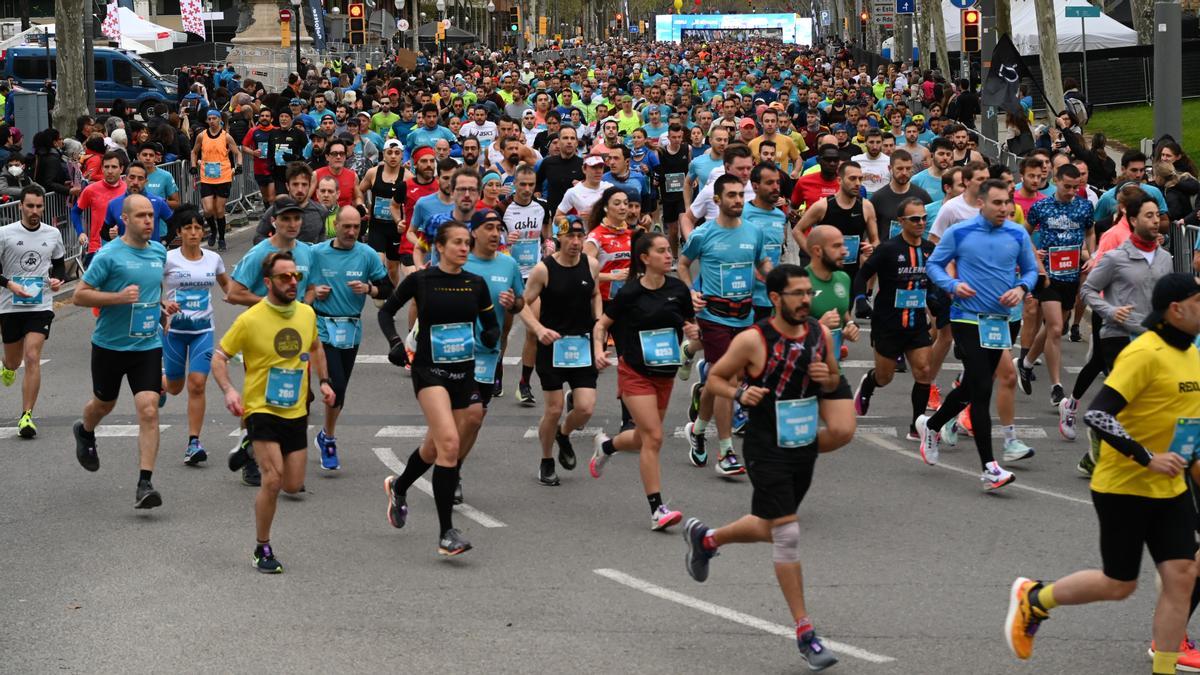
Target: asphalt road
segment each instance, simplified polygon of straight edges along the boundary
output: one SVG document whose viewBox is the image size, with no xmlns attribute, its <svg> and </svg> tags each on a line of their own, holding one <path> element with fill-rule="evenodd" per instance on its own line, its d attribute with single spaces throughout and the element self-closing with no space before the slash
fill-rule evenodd
<svg viewBox="0 0 1200 675">
<path fill-rule="evenodd" d="M 370 320 L 338 433 L 343 470 L 324 473 L 311 449 L 306 494 L 282 498 L 272 538 L 286 574 L 267 578 L 251 569 L 253 491 L 223 467 L 238 427 L 210 384 L 204 440 L 212 458 L 202 469 L 181 464 L 186 438 L 185 400 L 174 397 L 162 412 L 162 448 L 154 481 L 166 504 L 149 512 L 132 509 L 137 467 L 131 399 L 126 391 L 100 434 L 101 471 L 87 474 L 75 461 L 70 429 L 89 393 L 90 313 L 68 305 L 60 309 L 47 348 L 36 441 L 15 438 L 20 385 L 0 393 L 9 402 L 0 433 L 0 621 L 0 672 L 427 672 L 801 672 L 789 616 L 773 577 L 768 545 L 727 546 L 714 561 L 709 582 L 698 585 L 683 572 L 684 543 L 678 533 L 651 533 L 634 456 L 618 456 L 598 481 L 586 472 L 591 436 L 575 435 L 580 464 L 556 489 L 538 486 L 535 428 L 540 411 L 520 408 L 513 399 L 519 366 L 506 366 L 505 397 L 497 399 L 463 474 L 468 506 L 455 519 L 476 549 L 453 561 L 436 556 L 436 515 L 431 497 L 413 491 L 409 527 L 396 531 L 386 523 L 383 479 L 417 444 L 425 426 L 406 375 L 385 362 L 385 342 Z M 1126 673 L 1145 672 L 1155 585 L 1147 560 L 1141 590 L 1127 603 L 1060 609 L 1042 628 L 1033 661 L 1022 665 L 1010 657 L 1001 633 L 1010 582 L 1017 575 L 1050 578 L 1099 563 L 1096 525 L 1085 482 L 1073 468 L 1085 444 L 1061 441 L 1043 373 L 1032 398 L 1018 394 L 1018 425 L 1038 456 L 1012 468 L 1019 480 L 1000 494 L 983 494 L 972 442 L 944 451 L 940 467 L 923 466 L 906 439 L 909 376 L 880 391 L 852 444 L 819 460 L 815 483 L 800 511 L 807 600 L 816 625 L 843 658 L 833 673 Z M 685 440 L 675 437 L 663 448 L 664 494 L 672 506 L 716 526 L 748 512 L 751 490 L 745 478 L 729 480 L 687 464 Z M 619 424 L 614 372 L 601 374 L 599 408 L 590 426 L 613 431 Z M 667 422 L 672 430 L 686 422 L 687 386 L 678 383 Z M 853 344 L 846 374 L 856 383 L 870 347 Z M 1081 365 L 1086 345 L 1066 345 L 1067 363 Z M 249 244 L 243 233 L 231 239 L 230 265 Z M 236 309 L 221 305 L 217 325 L 227 328 Z M 518 355 L 523 331 L 515 329 L 508 355 Z"/>
</svg>

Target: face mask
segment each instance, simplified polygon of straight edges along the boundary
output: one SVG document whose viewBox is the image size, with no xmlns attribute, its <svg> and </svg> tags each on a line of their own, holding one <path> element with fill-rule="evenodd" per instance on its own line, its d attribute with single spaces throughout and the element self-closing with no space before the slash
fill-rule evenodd
<svg viewBox="0 0 1200 675">
<path fill-rule="evenodd" d="M 8 173 L 15 177 L 20 177 L 23 173 L 24 170 L 22 166 L 16 165 L 8 167 Z"/>
</svg>

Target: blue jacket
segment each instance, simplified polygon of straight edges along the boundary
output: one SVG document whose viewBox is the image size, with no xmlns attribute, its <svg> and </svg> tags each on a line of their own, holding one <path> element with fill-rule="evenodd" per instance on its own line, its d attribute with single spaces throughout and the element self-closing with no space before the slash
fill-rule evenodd
<svg viewBox="0 0 1200 675">
<path fill-rule="evenodd" d="M 958 223 L 947 229 L 927 263 L 926 271 L 930 280 L 953 298 L 950 320 L 965 320 L 973 323 L 979 314 L 1009 315 L 1011 309 L 1000 304 L 999 297 L 1019 284 L 1024 284 L 1027 290 L 1035 289 L 1038 278 L 1038 269 L 1031 241 L 1025 228 L 1007 219 L 1001 226 L 995 226 L 978 214 L 975 218 Z M 954 298 L 955 288 L 965 280 L 977 293 L 971 298 Z M 945 268 L 950 261 L 955 261 L 958 278 L 949 277 Z"/>
</svg>

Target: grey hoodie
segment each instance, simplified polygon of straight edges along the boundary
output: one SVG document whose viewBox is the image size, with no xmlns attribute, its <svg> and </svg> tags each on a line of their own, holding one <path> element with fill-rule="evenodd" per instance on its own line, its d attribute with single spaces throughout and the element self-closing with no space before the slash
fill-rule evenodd
<svg viewBox="0 0 1200 675">
<path fill-rule="evenodd" d="M 1173 257 L 1162 247 L 1156 249 L 1152 262 L 1148 262 L 1143 254 L 1129 239 L 1105 254 L 1100 261 L 1090 272 L 1081 290 L 1082 296 L 1089 307 L 1104 319 L 1100 334 L 1101 338 L 1124 337 L 1136 337 L 1147 330 L 1141 325 L 1151 307 L 1152 290 L 1157 280 L 1173 271 Z M 1129 305 L 1133 306 L 1130 316 L 1121 324 L 1113 318 L 1117 308 Z"/>
</svg>

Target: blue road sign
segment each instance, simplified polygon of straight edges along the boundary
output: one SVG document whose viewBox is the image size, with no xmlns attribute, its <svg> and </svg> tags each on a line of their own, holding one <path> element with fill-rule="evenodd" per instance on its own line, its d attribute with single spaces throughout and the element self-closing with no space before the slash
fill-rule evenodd
<svg viewBox="0 0 1200 675">
<path fill-rule="evenodd" d="M 914 14 L 915 8 L 915 0 L 896 0 L 896 5 L 895 14 Z"/>
<path fill-rule="evenodd" d="M 977 0 L 950 0 L 951 4 L 955 7 L 961 9 L 968 9 L 973 7 L 977 4 Z"/>
</svg>

